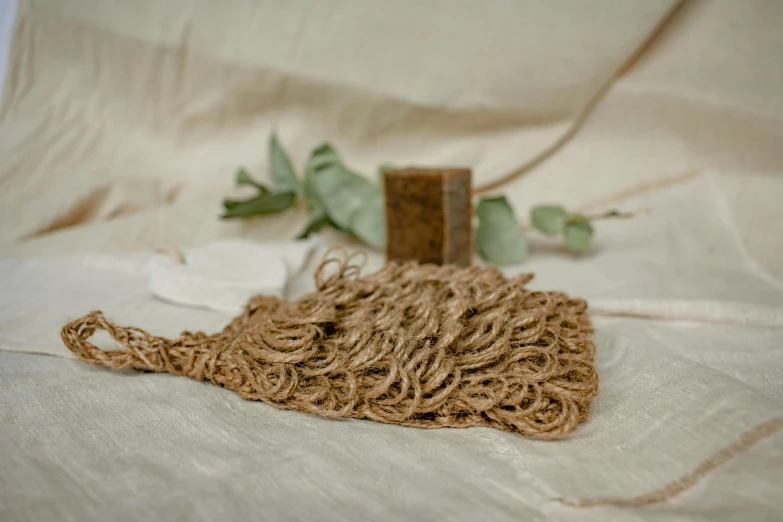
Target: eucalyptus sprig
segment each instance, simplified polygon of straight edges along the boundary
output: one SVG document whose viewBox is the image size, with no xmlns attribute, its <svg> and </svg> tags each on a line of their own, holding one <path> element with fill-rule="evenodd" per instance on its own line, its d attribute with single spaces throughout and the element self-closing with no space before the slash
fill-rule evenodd
<svg viewBox="0 0 783 522">
<path fill-rule="evenodd" d="M 238 186 L 251 186 L 257 190 L 256 196 L 243 200 L 224 199 L 223 204 L 225 210 L 222 219 L 247 218 L 259 215 L 267 215 L 281 212 L 293 206 L 301 190 L 301 186 L 288 155 L 278 142 L 276 135 L 272 134 L 269 141 L 269 169 L 273 184 L 273 189 L 253 180 L 246 168 L 241 168 L 237 171 L 235 179 Z"/>
<path fill-rule="evenodd" d="M 309 211 L 309 221 L 296 238 L 303 239 L 328 227 L 356 238 L 378 251 L 385 247 L 386 235 L 384 196 L 380 182 L 385 172 L 396 168 L 388 164 L 379 165 L 376 182 L 349 169 L 331 144 L 325 143 L 312 150 L 305 166 L 303 180 L 298 177 L 288 154 L 281 145 L 276 135 L 272 134 L 268 142 L 269 171 L 272 184 L 271 188 L 254 180 L 245 168 L 240 168 L 236 174 L 236 185 L 253 187 L 258 194 L 245 200 L 225 199 L 223 219 L 245 219 L 255 216 L 279 213 L 291 208 L 299 198 L 305 198 Z M 475 233 L 476 250 L 485 261 L 498 265 L 519 263 L 528 253 L 528 244 L 524 232 L 517 220 L 513 209 L 505 196 L 483 197 L 474 208 L 478 223 Z M 546 236 L 562 236 L 566 247 L 577 254 L 589 248 L 594 232 L 592 222 L 600 219 L 633 217 L 638 213 L 626 213 L 615 210 L 596 215 L 587 215 L 569 212 L 561 205 L 546 204 L 534 206 L 529 217 L 533 227 Z"/>
<path fill-rule="evenodd" d="M 542 233 L 549 236 L 563 235 L 567 249 L 576 252 L 585 251 L 589 247 L 593 233 L 593 228 L 588 218 L 581 214 L 567 212 L 561 205 L 546 204 L 535 206 L 531 211 L 531 221 L 534 227 Z"/>
</svg>

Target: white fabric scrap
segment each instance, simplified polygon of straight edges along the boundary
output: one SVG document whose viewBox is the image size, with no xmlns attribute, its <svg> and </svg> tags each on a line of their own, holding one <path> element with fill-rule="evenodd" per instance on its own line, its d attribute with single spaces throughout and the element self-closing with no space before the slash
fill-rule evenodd
<svg viewBox="0 0 783 522">
<path fill-rule="evenodd" d="M 176 304 L 204 307 L 215 310 L 238 313 L 252 296 L 262 293 L 284 298 L 289 276 L 300 269 L 312 247 L 313 242 L 263 243 L 241 240 L 224 240 L 188 250 L 180 260 L 166 253 L 156 253 L 148 263 L 149 284 L 150 290 L 157 297 Z"/>
</svg>

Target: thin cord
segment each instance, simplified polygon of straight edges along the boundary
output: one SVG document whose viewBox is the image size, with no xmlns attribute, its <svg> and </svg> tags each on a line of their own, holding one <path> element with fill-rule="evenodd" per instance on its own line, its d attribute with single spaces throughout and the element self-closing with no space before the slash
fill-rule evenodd
<svg viewBox="0 0 783 522">
<path fill-rule="evenodd" d="M 630 69 L 639 58 L 646 51 L 685 4 L 685 0 L 679 0 L 659 22 L 653 31 L 620 67 L 609 78 L 598 90 L 588 102 L 584 109 L 577 116 L 570 128 L 551 145 L 536 156 L 515 170 L 495 180 L 474 187 L 473 194 L 480 194 L 492 191 L 523 176 L 540 165 L 552 156 L 574 137 L 583 126 L 590 115 L 614 84 L 617 79 Z"/>
<path fill-rule="evenodd" d="M 638 496 L 627 498 L 605 498 L 572 500 L 560 498 L 556 499 L 560 503 L 573 507 L 584 508 L 606 505 L 629 507 L 641 507 L 666 501 L 678 496 L 698 483 L 719 467 L 749 450 L 763 440 L 779 432 L 783 426 L 783 417 L 777 417 L 764 422 L 745 432 L 729 445 L 718 451 L 689 472 L 669 482 L 660 488 Z"/>
</svg>

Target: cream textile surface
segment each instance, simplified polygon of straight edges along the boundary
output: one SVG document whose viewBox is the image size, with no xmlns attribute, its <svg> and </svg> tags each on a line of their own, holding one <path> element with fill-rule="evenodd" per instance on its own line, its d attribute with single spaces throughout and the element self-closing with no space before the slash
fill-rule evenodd
<svg viewBox="0 0 783 522">
<path fill-rule="evenodd" d="M 595 316 L 600 392 L 589 421 L 563 442 L 540 442 L 485 428 L 425 431 L 360 421 L 330 421 L 242 400 L 229 391 L 163 374 L 114 373 L 75 362 L 59 340 L 58 329 L 66 320 L 98 307 L 115 321 L 169 336 L 194 327 L 213 332 L 230 318 L 222 313 L 182 308 L 154 300 L 147 291 L 144 264 L 155 246 L 192 246 L 229 235 L 279 241 L 293 236 L 305 217 L 299 212 L 237 224 L 216 220 L 220 197 L 232 190 L 232 171 L 240 163 L 264 177 L 266 136 L 275 127 L 299 163 L 320 140 L 332 140 L 350 163 L 369 174 L 380 161 L 471 165 L 481 184 L 536 157 L 577 123 L 590 100 L 664 19 L 674 2 L 206 2 L 28 1 L 21 2 L 0 119 L 0 402 L 0 517 L 4 520 L 246 520 L 780 520 L 783 509 L 783 437 L 778 431 L 672 499 L 646 506 L 570 507 L 557 499 L 630 498 L 650 492 L 687 473 L 753 427 L 783 417 L 783 210 L 779 204 L 783 188 L 783 71 L 779 65 L 783 4 L 772 0 L 693 2 L 685 5 L 605 97 L 567 145 L 523 178 L 502 188 L 520 212 L 549 199 L 586 209 L 650 207 L 651 214 L 629 221 L 601 222 L 592 254 L 573 259 L 548 241 L 537 240 L 530 259 L 506 272 L 534 271 L 533 286 L 587 297 Z M 292 296 L 311 289 L 310 269 L 295 279 Z M 679 180 L 635 192 L 636 188 L 672 177 Z M 374 254 L 368 270 L 383 262 Z"/>
</svg>

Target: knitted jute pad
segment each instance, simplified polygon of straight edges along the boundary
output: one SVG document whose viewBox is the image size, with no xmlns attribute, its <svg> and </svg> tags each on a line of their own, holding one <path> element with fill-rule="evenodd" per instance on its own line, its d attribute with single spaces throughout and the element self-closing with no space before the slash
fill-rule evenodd
<svg viewBox="0 0 783 522">
<path fill-rule="evenodd" d="M 360 277 L 361 266 L 348 259 L 326 258 L 315 273 L 316 291 L 293 302 L 259 294 L 221 333 L 183 332 L 176 340 L 153 336 L 138 328 L 116 326 L 96 311 L 66 325 L 60 334 L 66 346 L 84 362 L 116 369 L 130 368 L 182 375 L 228 388 L 248 399 L 260 400 L 280 408 L 313 413 L 326 417 L 351 417 L 424 428 L 487 426 L 544 439 L 562 438 L 588 417 L 588 407 L 597 394 L 598 377 L 592 363 L 595 351 L 584 300 L 571 298 L 562 293 L 529 291 L 523 286 L 533 277 L 527 274 L 508 279 L 496 268 L 419 265 L 415 263 L 391 263 L 370 276 Z M 104 352 L 87 340 L 97 329 L 105 329 L 124 349 Z"/>
</svg>

